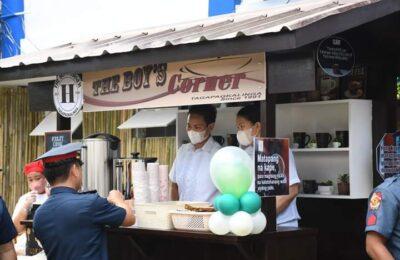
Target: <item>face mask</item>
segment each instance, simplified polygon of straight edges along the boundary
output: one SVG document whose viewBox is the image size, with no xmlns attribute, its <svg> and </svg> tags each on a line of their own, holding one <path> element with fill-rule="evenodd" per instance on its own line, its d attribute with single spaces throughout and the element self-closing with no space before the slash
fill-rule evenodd
<svg viewBox="0 0 400 260">
<path fill-rule="evenodd" d="M 202 142 L 207 138 L 205 130 L 201 132 L 198 132 L 191 130 L 187 132 L 190 140 L 192 144 L 197 144 Z"/>
<path fill-rule="evenodd" d="M 244 146 L 248 146 L 253 143 L 253 138 L 251 134 L 252 130 L 252 128 L 245 130 L 241 130 L 237 132 L 237 139 L 240 145 Z"/>
</svg>

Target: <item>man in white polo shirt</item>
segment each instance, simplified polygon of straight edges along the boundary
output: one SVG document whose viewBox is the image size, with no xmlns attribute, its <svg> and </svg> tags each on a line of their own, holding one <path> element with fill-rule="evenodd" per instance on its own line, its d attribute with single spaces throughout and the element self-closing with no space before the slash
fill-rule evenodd
<svg viewBox="0 0 400 260">
<path fill-rule="evenodd" d="M 189 110 L 186 129 L 191 143 L 182 145 L 179 149 L 170 173 L 170 179 L 172 183 L 171 196 L 171 200 L 212 202 L 218 191 L 212 182 L 210 175 L 210 163 L 212 156 L 222 147 L 212 138 L 211 134 L 215 124 L 216 116 L 216 108 L 210 105 L 202 105 L 200 106 L 192 106 Z"/>
</svg>

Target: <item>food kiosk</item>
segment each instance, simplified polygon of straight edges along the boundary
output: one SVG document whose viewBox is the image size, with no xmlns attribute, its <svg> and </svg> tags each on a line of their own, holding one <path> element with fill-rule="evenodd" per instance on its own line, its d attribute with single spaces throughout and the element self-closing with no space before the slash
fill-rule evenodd
<svg viewBox="0 0 400 260">
<path fill-rule="evenodd" d="M 352 38 L 345 31 L 381 17 L 387 16 L 400 10 L 399 3 L 391 0 L 373 1 L 360 1 L 339 2 L 321 1 L 316 4 L 293 3 L 282 9 L 274 9 L 255 13 L 214 18 L 199 24 L 184 25 L 173 28 L 162 28 L 148 32 L 136 32 L 119 37 L 94 40 L 81 45 L 71 45 L 37 55 L 33 61 L 22 57 L 12 58 L 1 63 L 0 80 L 4 81 L 70 73 L 80 73 L 83 81 L 83 91 L 85 95 L 84 114 L 99 108 L 110 111 L 129 108 L 146 109 L 169 107 L 178 108 L 176 120 L 177 146 L 185 141 L 184 126 L 180 125 L 185 117 L 184 106 L 196 104 L 227 103 L 226 107 L 220 105 L 219 112 L 228 114 L 221 121 L 228 124 L 237 106 L 230 103 L 249 102 L 259 102 L 262 122 L 264 131 L 263 136 L 279 136 L 286 137 L 301 124 L 304 113 L 310 118 L 325 118 L 317 111 L 342 111 L 336 119 L 342 127 L 359 126 L 358 122 L 365 123 L 378 111 L 372 109 L 368 115 L 369 104 L 363 100 L 347 100 L 343 101 L 327 100 L 311 104 L 277 105 L 281 103 L 291 103 L 287 97 L 279 94 L 315 90 L 315 84 L 298 84 L 298 79 L 316 81 L 314 52 L 322 38 L 344 32 L 341 36 Z M 317 259 L 317 233 L 315 229 L 302 228 L 296 229 L 276 229 L 275 198 L 264 198 L 263 209 L 267 216 L 268 222 L 266 231 L 259 235 L 240 237 L 231 235 L 219 236 L 206 232 L 170 230 L 157 230 L 145 228 L 125 228 L 109 229 L 109 251 L 111 259 L 125 259 L 129 257 L 148 258 L 179 258 L 214 259 L 218 258 L 247 259 Z M 346 207 L 362 201 L 357 207 L 361 212 L 368 186 L 356 191 L 350 185 L 350 195 L 343 197 L 337 194 L 304 195 L 304 204 L 330 204 L 333 198 L 350 202 Z M 342 158 L 351 158 L 352 148 L 333 148 L 323 151 L 318 150 L 298 151 L 306 162 L 314 155 L 324 157 L 331 152 L 345 169 L 353 167 L 353 162 Z M 351 122 L 350 115 L 359 109 L 365 112 L 365 120 Z M 58 130 L 69 128 L 69 121 L 59 117 Z M 221 123 L 221 136 L 226 137 L 233 132 Z M 368 148 L 365 152 L 371 154 L 374 137 L 368 136 L 373 140 L 366 140 Z M 227 62 L 219 72 L 212 64 Z M 289 115 L 296 116 L 297 121 L 281 120 Z M 372 188 L 372 174 L 364 180 Z M 308 132 L 324 131 L 310 125 Z M 359 142 L 358 136 L 353 136 L 354 141 Z M 326 127 L 335 122 L 327 121 Z M 348 129 L 334 129 L 342 132 Z M 373 12 L 374 16 L 364 15 Z M 340 225 L 332 220 L 334 226 Z M 253 63 L 254 68 L 247 70 Z"/>
</svg>

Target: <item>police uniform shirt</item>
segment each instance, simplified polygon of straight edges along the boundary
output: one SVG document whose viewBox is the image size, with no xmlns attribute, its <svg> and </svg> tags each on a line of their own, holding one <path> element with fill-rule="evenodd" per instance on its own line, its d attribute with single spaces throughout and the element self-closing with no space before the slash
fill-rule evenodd
<svg viewBox="0 0 400 260">
<path fill-rule="evenodd" d="M 387 247 L 395 259 L 400 259 L 400 224 L 399 220 L 400 192 L 400 176 L 399 175 L 387 179 L 373 191 L 369 199 L 365 232 L 374 231 L 384 236 L 387 240 Z"/>
<path fill-rule="evenodd" d="M 34 218 L 34 231 L 36 236 L 42 244 L 48 259 L 52 260 L 75 259 L 73 260 L 84 259 L 101 260 L 108 259 L 106 233 L 104 229 L 106 225 L 117 227 L 121 225 L 126 215 L 125 210 L 110 203 L 106 199 L 101 197 L 97 194 L 79 194 L 76 190 L 66 187 L 53 187 L 49 198 L 37 211 Z"/>
<path fill-rule="evenodd" d="M 213 183 L 210 176 L 210 162 L 213 156 L 221 147 L 211 136 L 203 147 L 198 149 L 195 149 L 194 145 L 190 143 L 182 145 L 178 151 L 169 176 L 170 180 L 178 185 L 179 197 L 180 201 L 195 201 L 208 202 L 212 203 L 214 198 L 219 192 Z"/>
<path fill-rule="evenodd" d="M 17 232 L 14 226 L 11 218 L 6 207 L 5 203 L 1 197 L 0 198 L 0 245 L 8 243 L 15 237 L 17 236 Z"/>
</svg>

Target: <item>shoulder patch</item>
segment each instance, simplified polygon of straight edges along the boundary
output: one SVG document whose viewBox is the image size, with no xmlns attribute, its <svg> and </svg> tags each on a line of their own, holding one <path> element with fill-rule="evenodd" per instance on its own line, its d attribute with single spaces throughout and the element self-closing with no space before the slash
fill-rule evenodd
<svg viewBox="0 0 400 260">
<path fill-rule="evenodd" d="M 371 210 L 378 210 L 381 204 L 382 198 L 383 200 L 382 193 L 380 192 L 374 192 L 371 197 L 370 199 L 369 206 Z"/>
<path fill-rule="evenodd" d="M 377 219 L 376 215 L 373 213 L 371 214 L 370 214 L 367 220 L 367 226 L 371 226 L 376 225 Z"/>
</svg>

